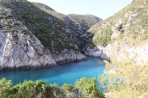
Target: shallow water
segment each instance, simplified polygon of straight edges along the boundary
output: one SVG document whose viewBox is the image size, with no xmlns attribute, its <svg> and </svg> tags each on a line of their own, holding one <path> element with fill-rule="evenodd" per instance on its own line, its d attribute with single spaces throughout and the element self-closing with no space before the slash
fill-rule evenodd
<svg viewBox="0 0 148 98">
<path fill-rule="evenodd" d="M 105 66 L 104 62 L 95 58 L 90 58 L 84 61 L 77 62 L 61 65 L 63 66 L 58 66 L 56 67 L 43 69 L 33 70 L 18 71 L 0 72 L 0 79 L 4 77 L 9 80 L 12 80 L 13 84 L 16 84 L 24 81 L 25 80 L 33 80 L 33 81 L 37 80 L 41 80 L 45 81 L 49 83 L 56 83 L 60 86 L 66 83 L 74 85 L 75 81 L 83 77 L 91 78 L 95 77 L 94 78 L 98 79 L 98 76 L 103 73 Z"/>
</svg>

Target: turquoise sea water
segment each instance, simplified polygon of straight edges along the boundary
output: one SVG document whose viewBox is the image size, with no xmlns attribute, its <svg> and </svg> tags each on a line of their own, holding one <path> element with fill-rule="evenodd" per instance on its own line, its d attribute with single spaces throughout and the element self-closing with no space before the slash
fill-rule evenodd
<svg viewBox="0 0 148 98">
<path fill-rule="evenodd" d="M 35 81 L 37 80 L 41 80 L 45 81 L 49 83 L 56 83 L 60 86 L 66 83 L 74 85 L 74 82 L 78 79 L 82 78 L 83 77 L 91 78 L 95 77 L 97 79 L 100 74 L 102 74 L 105 66 L 104 62 L 95 58 L 90 58 L 84 61 L 76 62 L 68 64 L 61 65 L 56 67 L 43 69 L 31 70 L 20 71 L 16 71 L 0 72 L 0 79 L 4 77 L 9 80 L 12 80 L 13 84 L 16 84 L 24 81 L 25 80 L 31 80 Z"/>
</svg>

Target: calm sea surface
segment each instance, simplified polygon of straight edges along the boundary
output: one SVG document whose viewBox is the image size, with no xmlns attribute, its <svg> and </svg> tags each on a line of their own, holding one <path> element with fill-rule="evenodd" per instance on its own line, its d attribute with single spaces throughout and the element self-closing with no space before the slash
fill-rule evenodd
<svg viewBox="0 0 148 98">
<path fill-rule="evenodd" d="M 16 84 L 24 81 L 25 80 L 31 80 L 35 81 L 37 80 L 41 80 L 45 81 L 49 83 L 56 83 L 60 86 L 66 83 L 74 85 L 75 81 L 83 77 L 91 78 L 95 77 L 94 78 L 98 79 L 98 76 L 103 73 L 105 66 L 104 62 L 95 58 L 90 58 L 84 61 L 76 62 L 68 64 L 64 64 L 64 65 L 51 68 L 41 69 L 34 70 L 16 71 L 0 72 L 0 79 L 4 77 L 9 80 L 12 80 L 13 84 Z"/>
</svg>

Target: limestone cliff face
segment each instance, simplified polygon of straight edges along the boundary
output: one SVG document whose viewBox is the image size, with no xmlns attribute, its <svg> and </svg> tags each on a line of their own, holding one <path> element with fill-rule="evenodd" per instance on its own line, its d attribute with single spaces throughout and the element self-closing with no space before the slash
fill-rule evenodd
<svg viewBox="0 0 148 98">
<path fill-rule="evenodd" d="M 49 50 L 44 48 L 44 47 L 41 43 L 35 36 L 26 34 L 12 34 L 12 32 L 7 32 L 1 29 L 0 32 L 0 69 L 13 68 L 24 68 L 22 69 L 29 68 L 37 68 L 44 67 L 49 66 L 47 67 L 58 65 L 56 64 L 66 63 L 74 61 L 81 60 L 86 58 L 84 55 L 79 52 L 73 51 L 74 50 L 68 51 L 66 50 L 62 53 L 55 55 L 57 54 L 52 54 Z M 17 36 L 17 40 L 16 38 Z"/>
<path fill-rule="evenodd" d="M 14 35 L 17 36 L 17 42 L 16 39 L 12 33 L 6 33 L 5 31 L 1 30 L 0 33 L 0 45 L 1 43 L 0 52 L 0 62 L 1 68 L 12 68 L 17 67 L 15 68 L 26 66 L 26 67 L 46 65 L 55 65 L 56 63 L 52 58 L 50 54 L 46 54 L 42 51 L 44 51 L 44 47 L 43 46 L 38 39 L 33 36 L 31 37 L 30 35 L 24 34 L 18 34 Z"/>
<path fill-rule="evenodd" d="M 86 58 L 85 54 L 80 53 L 80 51 L 77 46 L 72 40 L 68 38 L 68 36 L 72 36 L 71 34 L 67 34 L 64 30 L 64 27 L 62 21 L 58 20 L 55 20 L 55 18 L 37 9 L 32 5 L 28 2 L 12 2 L 10 3 L 9 1 L 5 2 L 2 1 L 0 5 L 0 57 L 0 69 L 11 69 L 24 68 L 22 69 L 28 68 L 32 68 L 49 67 L 54 66 L 58 64 L 67 63 L 69 62 L 81 60 Z M 25 17 L 28 15 L 26 15 L 28 10 L 25 8 L 28 7 L 33 12 L 29 14 L 39 15 L 35 18 L 32 16 Z M 46 21 L 48 22 L 46 23 L 38 24 L 40 22 L 36 22 L 35 19 L 41 19 L 40 21 L 44 21 L 49 18 L 51 19 Z M 20 11 L 25 9 L 24 14 L 20 15 L 22 12 Z M 38 11 L 41 15 L 42 12 L 44 16 L 40 15 L 34 11 Z M 26 19 L 28 18 L 32 18 L 32 20 Z M 50 29 L 50 24 L 53 25 Z M 18 10 L 14 8 L 17 6 Z M 63 27 L 59 27 L 59 26 L 63 26 Z M 43 28 L 42 26 L 44 24 Z M 55 21 L 57 22 L 52 22 Z M 55 31 L 58 30 L 60 31 Z"/>
</svg>

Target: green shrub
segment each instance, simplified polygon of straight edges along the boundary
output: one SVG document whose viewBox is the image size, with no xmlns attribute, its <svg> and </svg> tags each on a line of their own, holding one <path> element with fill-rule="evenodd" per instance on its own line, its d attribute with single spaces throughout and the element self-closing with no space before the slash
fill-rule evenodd
<svg viewBox="0 0 148 98">
<path fill-rule="evenodd" d="M 12 84 L 11 81 L 6 80 L 4 77 L 1 81 L 0 79 L 0 98 L 7 98 L 10 94 L 11 90 L 10 89 L 12 88 Z"/>
<path fill-rule="evenodd" d="M 82 94 L 87 96 L 88 97 L 102 98 L 105 98 L 105 96 L 101 93 L 97 87 L 96 80 L 95 78 L 88 79 L 84 77 L 85 78 L 81 78 L 81 79 L 76 81 L 75 86 L 76 84 L 76 89 L 77 87 L 80 91 L 81 93 L 82 91 Z"/>
<path fill-rule="evenodd" d="M 12 86 L 12 85 L 11 81 L 5 80 L 7 79 L 3 79 L 1 80 L 0 81 L 0 87 L 1 85 L 0 92 L 0 98 L 49 98 L 49 97 L 51 98 L 57 96 L 61 97 L 65 95 L 64 94 L 62 90 L 57 86 L 55 85 L 51 85 L 45 82 L 41 81 L 35 81 L 37 82 L 29 81 L 25 81 L 22 83 Z"/>
<path fill-rule="evenodd" d="M 63 90 L 65 91 L 72 92 L 76 92 L 78 90 L 76 88 L 69 84 L 67 84 L 65 83 L 62 87 Z"/>
<path fill-rule="evenodd" d="M 41 81 L 37 81 L 35 82 L 28 80 L 30 81 L 24 81 L 23 83 L 19 83 L 19 84 L 13 86 L 11 82 L 3 78 L 4 79 L 0 80 L 0 98 L 80 98 L 91 97 L 100 98 L 104 98 L 104 96 L 98 89 L 96 84 L 96 80 L 93 78 L 91 79 L 83 78 L 77 81 L 76 84 L 77 88 L 69 84 L 65 84 L 61 87 L 59 87 L 55 84 L 49 84 L 45 82 Z M 78 87 L 79 86 L 81 87 Z M 83 86 L 85 87 L 82 87 Z"/>
</svg>

